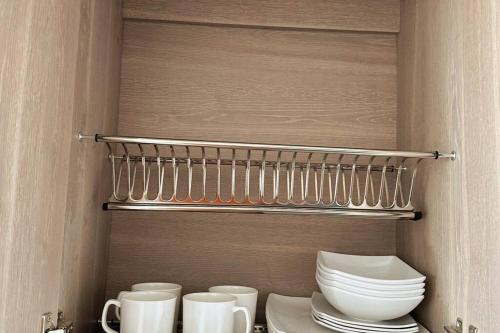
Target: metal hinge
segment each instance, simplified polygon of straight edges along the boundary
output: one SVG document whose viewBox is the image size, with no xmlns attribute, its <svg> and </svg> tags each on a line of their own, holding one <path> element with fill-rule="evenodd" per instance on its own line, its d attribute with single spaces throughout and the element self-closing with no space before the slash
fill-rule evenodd
<svg viewBox="0 0 500 333">
<path fill-rule="evenodd" d="M 54 315 L 49 312 L 42 315 L 42 322 L 41 333 L 69 333 L 73 332 L 73 323 L 69 323 L 64 321 L 63 313 L 59 311 L 56 323 L 54 323 Z"/>
<path fill-rule="evenodd" d="M 469 333 L 478 333 L 479 331 L 480 330 L 476 327 L 472 325 L 469 325 Z"/>
<path fill-rule="evenodd" d="M 463 333 L 463 322 L 461 318 L 457 318 L 456 322 L 454 326 L 446 326 L 444 327 L 446 332 L 449 333 Z M 477 333 L 480 331 L 474 326 L 469 324 L 468 333 Z"/>
<path fill-rule="evenodd" d="M 444 327 L 446 332 L 449 333 L 463 333 L 463 322 L 461 318 L 457 318 L 456 322 L 454 326 L 446 326 Z"/>
</svg>

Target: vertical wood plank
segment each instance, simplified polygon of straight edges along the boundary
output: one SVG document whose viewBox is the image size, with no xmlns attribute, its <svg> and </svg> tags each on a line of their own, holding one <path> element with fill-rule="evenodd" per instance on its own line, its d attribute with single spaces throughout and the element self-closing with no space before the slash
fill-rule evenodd
<svg viewBox="0 0 500 333">
<path fill-rule="evenodd" d="M 77 332 L 89 332 L 99 311 L 103 298 L 109 229 L 108 218 L 100 210 L 99 203 L 103 198 L 103 189 L 107 184 L 102 175 L 104 161 L 104 147 L 78 143 L 76 136 L 78 129 L 94 131 L 112 131 L 116 130 L 119 79 L 121 20 L 121 3 L 113 0 L 45 1 L 0 1 L 0 112 L 0 151 L 3 157 L 0 163 L 0 314 L 0 332 L 39 332 L 42 314 L 49 311 L 56 314 L 59 309 L 65 311 L 68 319 L 75 320 Z"/>
<path fill-rule="evenodd" d="M 0 2 L 0 98 L 0 154 L 5 157 L 0 160 L 0 254 L 0 332 L 36 332 L 40 330 L 41 315 L 49 310 L 57 314 L 64 229 L 70 143 L 73 138 L 71 131 L 74 83 L 76 78 L 75 62 L 77 49 L 80 1 L 65 2 L 20 0 Z"/>
<path fill-rule="evenodd" d="M 498 22 L 500 7 L 496 1 L 406 1 L 402 3 L 402 26 L 399 38 L 400 60 L 399 118 L 398 137 L 401 149 L 427 149 L 458 150 L 458 160 L 454 162 L 439 162 L 428 164 L 421 172 L 418 186 L 420 195 L 417 201 L 425 213 L 422 223 L 411 225 L 398 225 L 398 254 L 429 276 L 425 301 L 416 311 L 417 317 L 432 331 L 441 331 L 443 326 L 452 324 L 458 315 L 464 319 L 465 329 L 471 324 L 477 326 L 480 332 L 495 332 L 500 330 L 500 289 L 497 278 L 500 273 L 499 219 L 500 209 L 500 159 L 496 152 L 500 149 L 499 53 Z"/>
<path fill-rule="evenodd" d="M 104 292 L 111 214 L 104 212 L 100 209 L 101 203 L 105 200 L 111 185 L 108 175 L 108 162 L 106 158 L 107 148 L 103 145 L 97 145 L 90 142 L 79 142 L 75 140 L 71 143 L 70 168 L 68 183 L 65 235 L 60 302 L 60 309 L 64 311 L 67 318 L 73 320 L 76 331 L 89 332 L 95 327 L 94 320 L 99 317 L 104 297 Z M 72 129 L 73 133 L 115 133 L 117 122 L 121 45 L 121 6 L 119 1 L 86 0 L 82 2 L 77 63 L 77 77 L 74 93 L 75 103 L 73 124 Z"/>
</svg>

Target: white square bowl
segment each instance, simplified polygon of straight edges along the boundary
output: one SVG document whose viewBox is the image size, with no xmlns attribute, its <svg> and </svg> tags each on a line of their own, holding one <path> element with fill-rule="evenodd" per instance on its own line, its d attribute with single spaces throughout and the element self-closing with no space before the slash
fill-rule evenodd
<svg viewBox="0 0 500 333">
<path fill-rule="evenodd" d="M 367 256 L 349 255 L 322 251 L 318 251 L 318 266 L 323 270 L 328 273 L 340 275 L 350 279 L 372 283 L 385 284 L 415 284 L 424 282 L 426 277 L 395 256 Z"/>
<path fill-rule="evenodd" d="M 331 321 L 345 325 L 362 328 L 369 331 L 383 331 L 387 332 L 395 330 L 400 330 L 411 329 L 417 326 L 419 324 L 409 315 L 407 315 L 393 320 L 376 322 L 366 321 L 355 319 L 342 313 L 329 304 L 322 294 L 314 291 L 311 301 L 312 312 L 322 317 Z"/>
<path fill-rule="evenodd" d="M 357 293 L 362 295 L 379 297 L 388 298 L 404 298 L 420 296 L 424 294 L 425 289 L 418 289 L 406 291 L 385 291 L 375 290 L 357 287 L 342 283 L 333 281 L 333 282 L 324 279 L 316 273 L 316 279 L 317 283 L 322 285 L 326 287 L 334 287 L 348 291 Z"/>
<path fill-rule="evenodd" d="M 370 321 L 379 321 L 390 320 L 401 317 L 406 315 L 419 305 L 425 296 L 420 296 L 404 298 L 386 298 L 363 295 L 347 291 L 334 287 L 318 284 L 322 293 L 328 302 L 339 311 L 353 318 Z"/>
<path fill-rule="evenodd" d="M 318 265 L 317 270 L 317 275 L 330 282 L 339 282 L 353 286 L 363 288 L 374 290 L 385 291 L 408 291 L 425 288 L 425 283 L 407 284 L 388 284 L 372 283 L 348 278 L 342 275 L 327 273 L 320 267 Z"/>
</svg>

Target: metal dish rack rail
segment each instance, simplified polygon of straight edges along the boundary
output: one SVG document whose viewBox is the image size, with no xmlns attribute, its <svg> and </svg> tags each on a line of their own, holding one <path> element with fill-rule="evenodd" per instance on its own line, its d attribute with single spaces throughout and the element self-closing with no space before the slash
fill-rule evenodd
<svg viewBox="0 0 500 333">
<path fill-rule="evenodd" d="M 215 141 L 209 141 L 99 135 L 92 136 L 79 134 L 80 139 L 93 139 L 106 144 L 109 150 L 113 191 L 108 201 L 103 207 L 110 210 L 155 210 L 180 211 L 258 213 L 330 214 L 388 219 L 418 219 L 422 216 L 412 205 L 418 166 L 423 159 L 455 159 L 455 153 L 424 152 L 268 144 Z"/>
</svg>

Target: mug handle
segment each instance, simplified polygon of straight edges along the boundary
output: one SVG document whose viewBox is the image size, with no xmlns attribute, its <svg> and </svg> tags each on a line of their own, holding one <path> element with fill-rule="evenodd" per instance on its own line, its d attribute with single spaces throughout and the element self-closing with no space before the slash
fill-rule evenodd
<svg viewBox="0 0 500 333">
<path fill-rule="evenodd" d="M 115 309 L 115 315 L 118 320 L 121 320 L 120 315 L 119 307 L 117 306 Z M 130 291 L 122 291 L 120 292 L 119 293 L 117 299 L 120 300 L 121 300 L 121 297 L 125 294 L 129 292 Z"/>
<path fill-rule="evenodd" d="M 105 304 L 102 315 L 101 322 L 103 328 L 106 333 L 120 333 L 110 328 L 107 324 L 107 316 L 108 310 L 111 305 L 115 305 L 118 309 L 121 305 L 120 301 L 113 299 L 109 299 Z"/>
<path fill-rule="evenodd" d="M 233 309 L 233 313 L 236 313 L 237 311 L 241 311 L 244 313 L 246 321 L 246 333 L 252 333 L 251 320 L 250 314 L 249 310 L 245 307 L 235 306 Z"/>
</svg>

